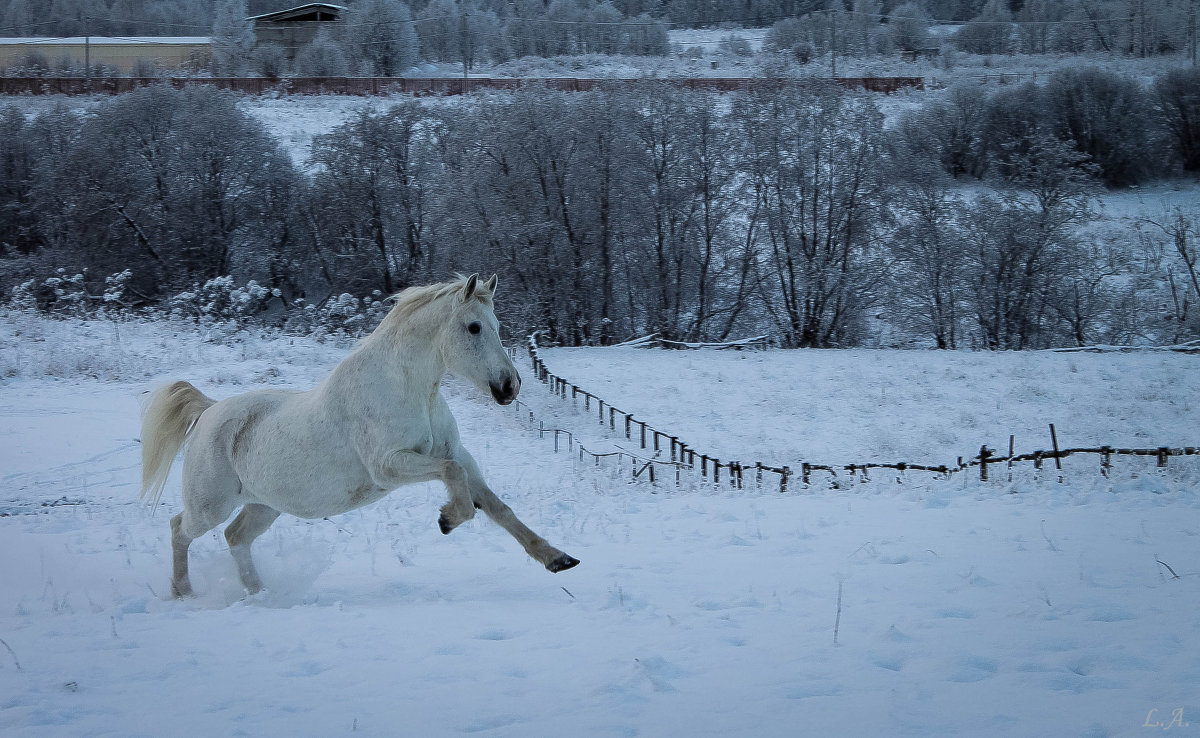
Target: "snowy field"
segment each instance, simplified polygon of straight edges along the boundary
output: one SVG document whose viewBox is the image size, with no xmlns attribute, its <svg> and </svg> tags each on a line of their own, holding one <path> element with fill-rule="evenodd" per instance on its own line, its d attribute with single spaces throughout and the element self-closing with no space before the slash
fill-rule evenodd
<svg viewBox="0 0 1200 738">
<path fill-rule="evenodd" d="M 446 389 L 465 438 L 495 487 L 529 525 L 584 563 L 567 573 L 549 575 L 493 524 L 479 518 L 444 538 L 435 523 L 445 493 L 435 484 L 407 488 L 372 506 L 324 521 L 282 518 L 255 546 L 267 592 L 244 598 L 219 531 L 192 546 L 195 599 L 169 600 L 167 520 L 179 507 L 177 474 L 157 515 L 138 504 L 138 396 L 159 378 L 188 378 L 217 398 L 265 386 L 309 387 L 348 351 L 347 345 L 244 334 L 215 344 L 188 326 L 162 323 L 71 323 L 0 313 L 0 734 L 5 736 L 334 735 L 640 736 L 949 735 L 1136 735 L 1164 728 L 1186 736 L 1200 725 L 1200 563 L 1196 459 L 1174 459 L 1166 472 L 1125 459 L 1105 481 L 1091 463 L 1068 466 L 1064 479 L 1019 469 L 1013 481 L 880 477 L 847 490 L 757 491 L 630 484 L 616 472 L 577 463 L 528 430 L 522 417 L 453 382 Z M 821 449 L 941 458 L 1026 428 L 1037 447 L 1048 419 L 1073 440 L 1195 445 L 1193 356 L 778 351 L 745 355 L 547 351 L 551 368 L 645 416 L 716 441 L 715 427 L 744 446 L 801 456 Z M 596 435 L 596 425 L 528 379 L 521 397 L 548 421 Z"/>
</svg>

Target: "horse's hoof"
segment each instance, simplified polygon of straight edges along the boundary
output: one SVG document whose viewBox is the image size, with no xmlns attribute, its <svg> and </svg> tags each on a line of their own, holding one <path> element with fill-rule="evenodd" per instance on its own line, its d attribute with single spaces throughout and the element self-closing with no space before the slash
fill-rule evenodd
<svg viewBox="0 0 1200 738">
<path fill-rule="evenodd" d="M 568 555 L 563 554 L 546 565 L 547 570 L 552 573 L 556 573 L 570 569 L 578 565 L 580 561 Z"/>
</svg>

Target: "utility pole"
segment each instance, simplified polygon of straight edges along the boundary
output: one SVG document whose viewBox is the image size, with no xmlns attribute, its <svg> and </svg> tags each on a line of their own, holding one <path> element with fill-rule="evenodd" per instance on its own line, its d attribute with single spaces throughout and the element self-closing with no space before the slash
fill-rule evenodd
<svg viewBox="0 0 1200 738">
<path fill-rule="evenodd" d="M 468 24 L 465 6 L 460 19 L 460 53 L 462 57 L 463 71 L 464 81 L 468 78 Z M 464 93 L 467 92 L 464 82 Z"/>
<path fill-rule="evenodd" d="M 85 39 L 85 83 L 87 91 L 90 93 L 92 88 L 91 81 L 90 50 L 90 31 L 89 16 L 84 15 L 83 20 Z"/>
<path fill-rule="evenodd" d="M 1147 55 L 1147 35 L 1148 35 L 1145 0 L 1139 0 L 1138 9 L 1140 20 L 1140 27 L 1139 31 L 1140 39 L 1140 56 L 1144 59 Z"/>
<path fill-rule="evenodd" d="M 831 26 L 831 77 L 837 78 L 836 59 L 837 31 L 837 12 L 834 8 L 830 10 Z"/>
<path fill-rule="evenodd" d="M 1193 67 L 1197 67 L 1197 11 L 1196 9 L 1198 0 L 1192 0 L 1189 7 L 1189 16 L 1188 20 L 1189 34 L 1189 47 L 1191 63 Z"/>
</svg>

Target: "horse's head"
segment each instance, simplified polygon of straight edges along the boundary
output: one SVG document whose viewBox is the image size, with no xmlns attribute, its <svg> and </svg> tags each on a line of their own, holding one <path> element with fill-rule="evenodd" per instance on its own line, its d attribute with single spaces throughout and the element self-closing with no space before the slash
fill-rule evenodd
<svg viewBox="0 0 1200 738">
<path fill-rule="evenodd" d="M 443 329 L 441 344 L 443 359 L 449 371 L 473 383 L 482 391 L 489 392 L 500 405 L 508 405 L 518 396 L 521 384 L 520 376 L 501 342 L 498 332 L 499 324 L 494 312 L 493 302 L 497 281 L 495 274 L 484 283 L 479 283 L 477 275 L 472 275 L 464 281 L 462 288 L 451 297 L 454 305 L 451 318 Z"/>
</svg>

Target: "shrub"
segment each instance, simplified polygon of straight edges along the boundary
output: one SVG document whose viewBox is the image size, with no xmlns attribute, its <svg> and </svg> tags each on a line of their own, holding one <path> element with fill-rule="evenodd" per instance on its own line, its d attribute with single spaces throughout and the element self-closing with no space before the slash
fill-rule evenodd
<svg viewBox="0 0 1200 738">
<path fill-rule="evenodd" d="M 173 316 L 193 319 L 198 323 L 231 323 L 242 328 L 252 319 L 264 312 L 271 300 L 281 296 L 279 289 L 269 289 L 252 280 L 240 287 L 236 286 L 231 275 L 210 279 L 202 285 L 195 285 L 192 290 L 179 293 L 168 299 L 168 308 Z"/>
</svg>

